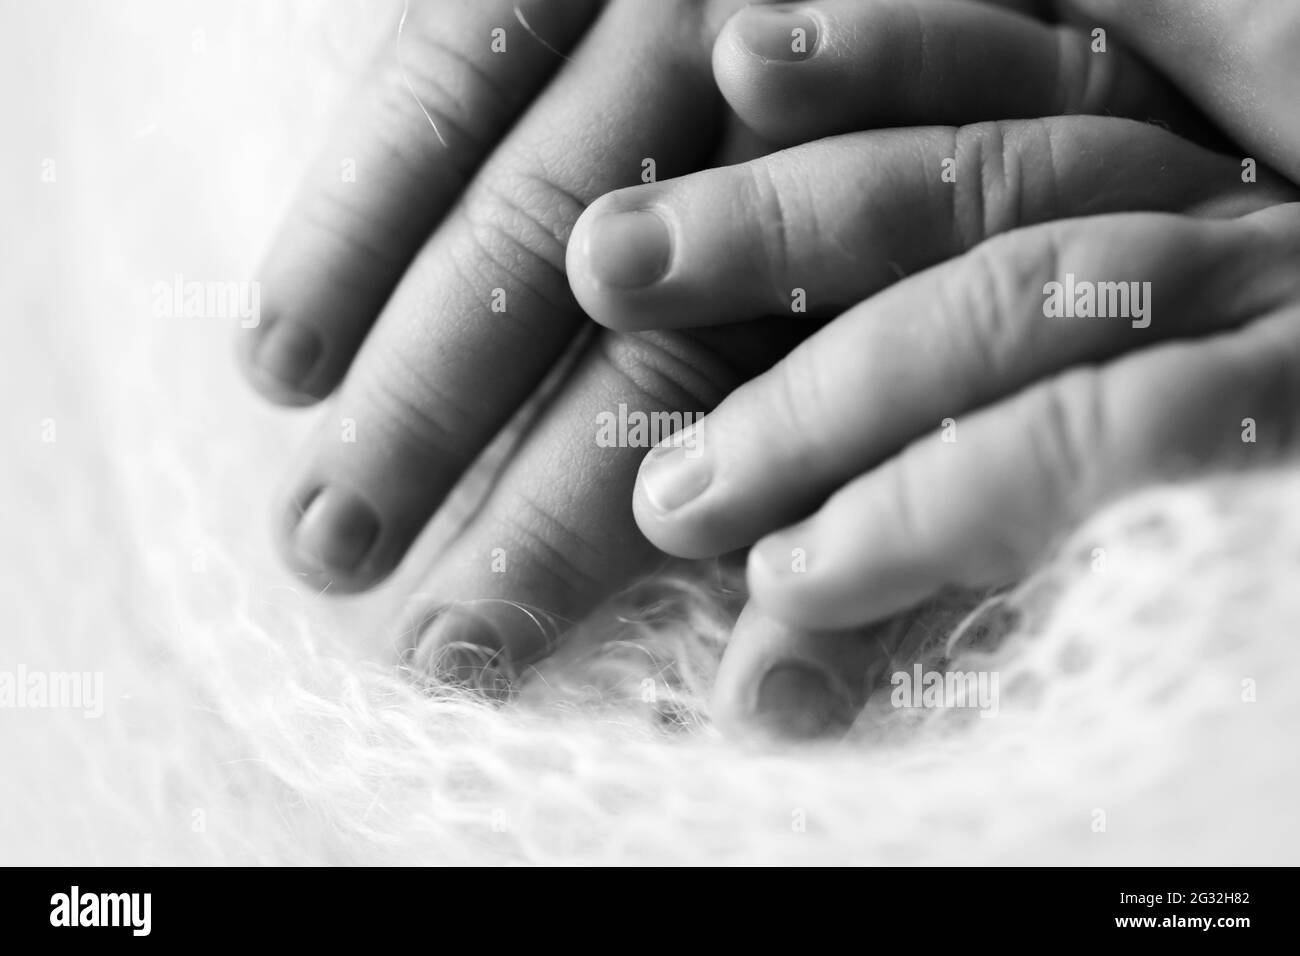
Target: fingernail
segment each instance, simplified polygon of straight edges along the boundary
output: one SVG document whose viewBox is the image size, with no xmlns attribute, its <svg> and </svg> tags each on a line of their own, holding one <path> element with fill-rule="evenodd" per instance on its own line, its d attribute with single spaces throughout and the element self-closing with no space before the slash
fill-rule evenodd
<svg viewBox="0 0 1300 956">
<path fill-rule="evenodd" d="M 502 652 L 480 645 L 457 642 L 439 646 L 429 657 L 428 672 L 439 682 L 465 690 L 472 691 L 495 700 L 507 700 L 511 694 L 512 684 L 508 671 L 501 660 Z"/>
<path fill-rule="evenodd" d="M 777 7 L 747 7 L 737 19 L 736 27 L 740 40 L 754 55 L 767 60 L 788 61 L 801 61 L 810 58 L 816 50 L 818 38 L 817 22 L 805 13 Z"/>
<path fill-rule="evenodd" d="M 660 445 L 651 450 L 644 459 L 639 474 L 639 480 L 649 502 L 658 510 L 666 513 L 680 508 L 696 498 L 707 488 L 711 480 L 711 468 L 705 459 L 688 455 L 689 448 L 680 445 L 672 446 Z"/>
<path fill-rule="evenodd" d="M 345 573 L 355 570 L 362 562 L 378 537 L 380 526 L 379 520 L 368 504 L 353 494 L 337 489 L 327 487 L 319 492 L 306 507 L 294 531 L 294 551 L 305 564 L 322 570 Z"/>
<path fill-rule="evenodd" d="M 656 282 L 666 274 L 671 259 L 672 242 L 667 225 L 661 217 L 649 211 L 633 211 L 600 216 L 593 224 L 589 233 L 588 254 L 594 276 L 602 283 L 613 288 L 631 290 L 643 288 Z"/>
<path fill-rule="evenodd" d="M 449 605 L 434 612 L 420 634 L 420 655 L 429 674 L 443 683 L 478 692 L 494 699 L 508 698 L 512 684 L 512 669 L 500 636 L 494 627 L 478 615 L 455 605 Z"/>
<path fill-rule="evenodd" d="M 762 678 L 757 691 L 754 717 L 770 731 L 780 736 L 796 739 L 812 739 L 846 731 L 851 723 L 848 707 L 823 671 L 803 662 L 792 661 L 775 664 Z"/>
<path fill-rule="evenodd" d="M 323 343 L 313 328 L 302 323 L 277 319 L 266 331 L 261 342 L 256 346 L 255 362 L 264 373 L 286 388 L 297 390 L 302 386 L 316 366 L 323 352 Z"/>
</svg>

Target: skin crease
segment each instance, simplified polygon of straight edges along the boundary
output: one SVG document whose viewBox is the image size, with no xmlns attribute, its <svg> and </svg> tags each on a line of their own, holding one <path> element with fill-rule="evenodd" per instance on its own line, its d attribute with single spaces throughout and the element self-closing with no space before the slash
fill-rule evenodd
<svg viewBox="0 0 1300 956">
<path fill-rule="evenodd" d="M 316 257 L 289 233 L 277 249 L 281 313 L 331 317 L 324 327 L 346 330 L 328 346 L 309 395 L 287 395 L 257 383 L 278 400 L 309 401 L 329 391 L 345 368 L 349 372 L 331 413 L 298 468 L 280 513 L 279 539 L 289 560 L 309 581 L 336 591 L 369 587 L 390 570 L 452 482 L 558 355 L 563 329 L 581 321 L 557 278 L 557 255 L 583 206 L 614 187 L 636 181 L 643 156 L 658 159 L 660 180 L 700 167 L 725 142 L 728 161 L 764 150 L 724 122 L 708 70 L 711 39 L 739 3 L 665 3 L 661 0 L 613 0 L 585 42 L 513 129 L 471 130 L 468 139 L 489 142 L 433 176 L 460 182 L 480 170 L 455 207 L 435 204 L 432 216 L 403 228 L 401 246 L 372 256 L 363 239 L 341 238 L 333 255 L 359 264 L 330 300 L 300 279 L 320 275 Z M 509 467 L 480 516 L 430 571 L 413 619 L 424 620 L 430 607 L 462 596 L 542 605 L 558 617 L 576 617 L 656 559 L 656 552 L 640 538 L 627 506 L 641 449 L 592 450 L 590 414 L 626 402 L 634 408 L 697 411 L 712 407 L 733 387 L 768 367 L 811 329 L 770 320 L 760 325 L 598 339 Z M 327 503 L 318 490 L 341 480 L 345 491 L 385 510 L 379 546 L 358 575 L 331 573 L 304 561 L 288 539 L 299 518 Z M 415 173 L 380 184 L 377 195 L 352 216 L 326 222 L 329 236 L 352 237 L 358 222 L 381 222 L 395 210 L 414 208 L 424 181 Z M 508 288 L 515 316 L 510 339 L 483 339 L 475 332 L 491 319 L 478 294 L 498 283 Z M 371 141 L 398 145 L 429 140 L 424 117 L 412 113 L 390 128 L 370 130 Z M 426 638 L 426 644 L 456 640 L 512 643 L 514 624 L 489 620 L 488 632 Z M 368 441 L 340 448 L 336 424 L 340 415 L 356 419 Z M 487 375 L 497 385 L 496 400 L 456 407 Z M 500 545 L 514 556 L 511 575 L 494 575 L 485 556 Z M 400 161 L 417 173 L 429 157 L 397 149 L 397 158 L 379 156 L 385 171 Z M 433 96 L 464 78 L 433 78 L 418 88 Z M 301 207 L 315 210 L 338 208 L 309 189 Z M 423 231 L 442 221 L 427 253 L 414 259 Z M 406 274 L 373 331 L 367 332 L 394 281 Z M 417 18 L 406 29 L 414 39 L 435 27 Z M 558 330 L 540 349 L 534 331 L 545 325 Z M 558 462 L 570 466 L 564 488 L 553 481 Z M 432 372 L 420 355 L 450 357 Z M 381 98 L 373 113 L 407 100 Z M 590 160 L 572 144 L 594 142 Z M 338 150 L 327 150 L 322 168 L 337 162 Z M 637 35 L 635 49 L 612 37 Z M 351 353 L 364 336 L 366 343 L 350 367 Z M 595 99 L 580 90 L 612 91 Z M 328 541 L 318 522 L 309 529 Z M 584 110 L 564 103 L 599 104 Z M 915 122 L 927 121 L 920 103 Z M 341 302 L 338 315 L 323 306 Z"/>
<path fill-rule="evenodd" d="M 948 521 L 926 521 L 930 541 L 916 529 L 898 533 L 894 548 L 882 543 L 882 528 L 869 525 L 852 532 L 853 509 L 842 502 L 857 498 L 857 509 L 877 509 L 883 500 L 894 501 L 899 484 L 911 489 L 912 497 L 923 493 L 927 468 L 934 472 L 938 464 L 909 465 L 904 473 L 891 463 L 880 472 L 887 476 L 871 482 L 865 477 L 856 483 L 866 490 L 840 493 L 834 518 L 828 514 L 822 523 L 827 547 L 843 541 L 875 541 L 877 546 L 828 560 L 842 575 L 841 584 L 822 577 L 827 591 L 812 583 L 818 577 L 782 574 L 779 569 L 788 564 L 793 546 L 811 550 L 819 539 L 816 525 L 801 525 L 756 547 L 750 554 L 750 584 L 757 599 L 741 616 L 715 690 L 714 713 L 718 722 L 735 735 L 814 736 L 843 730 L 848 723 L 842 717 L 861 701 L 844 690 L 858 685 L 851 679 L 860 665 L 862 635 L 843 631 L 811 633 L 803 628 L 845 627 L 903 609 L 949 581 L 987 585 L 991 570 L 999 582 L 1022 571 L 1045 544 L 1040 536 L 1030 535 L 1009 550 L 1000 521 L 970 523 L 970 516 L 950 515 Z M 639 484 L 634 504 L 642 527 L 650 538 L 670 552 L 696 556 L 721 552 L 748 543 L 796 514 L 801 500 L 811 508 L 849 474 L 820 486 L 816 480 L 816 462 L 825 458 L 807 449 L 796 437 L 783 451 L 799 468 L 786 469 L 771 458 L 746 466 L 737 462 L 718 479 L 725 485 L 728 473 L 736 475 L 736 483 L 715 495 L 713 507 L 706 504 L 708 495 L 691 503 L 683 513 L 666 514 L 649 503 L 645 485 Z M 728 448 L 771 448 L 771 442 L 756 444 L 754 436 L 744 436 L 761 422 L 766 423 L 765 431 L 782 420 L 782 404 L 799 391 L 790 381 L 821 381 L 816 396 L 848 394 L 835 388 L 833 377 L 817 371 L 817 363 L 800 358 L 796 374 L 782 372 L 809 350 L 804 346 L 763 379 L 785 382 L 767 391 L 778 400 L 754 400 L 757 384 L 743 388 L 706 422 L 706 431 L 724 463 Z M 1272 271 L 1256 269 L 1252 263 L 1238 269 L 1233 282 L 1204 285 L 1205 270 L 1181 264 L 1177 255 L 1169 254 L 1175 273 L 1173 280 L 1220 309 L 1220 316 L 1238 323 L 1259 315 L 1244 309 L 1239 294 L 1243 282 L 1281 293 L 1271 307 L 1280 308 L 1292 299 L 1286 287 L 1294 272 L 1294 247 L 1284 243 L 1262 257 Z M 653 293 L 638 299 L 598 288 L 579 260 L 575 262 L 571 246 L 570 270 L 575 288 L 584 304 L 597 318 L 619 327 L 645 327 L 637 317 L 661 313 Z M 820 671 L 827 678 L 820 688 L 806 678 L 794 686 L 794 694 L 804 699 L 765 703 L 757 693 L 774 667 L 794 660 Z M 1291 136 L 1291 150 L 1282 152 L 1270 146 L 1275 128 L 1263 122 L 1242 124 L 1241 116 L 1258 116 L 1258 109 L 1235 117 L 1234 129 L 1247 133 L 1248 145 L 1261 147 L 1258 155 L 1286 168 L 1300 153 L 1295 147 L 1300 137 Z M 1113 482 L 1111 492 L 1159 478 L 1160 472 L 1141 452 L 1144 444 L 1138 443 L 1111 461 L 1113 474 L 1125 476 Z M 1277 91 L 1287 85 L 1276 81 L 1289 75 L 1275 45 L 1269 43 L 1264 58 L 1250 59 L 1252 84 L 1274 79 L 1260 99 L 1276 102 Z M 1202 18 L 1180 34 L 1161 32 L 1146 45 L 1167 58 L 1189 50 L 1197 30 L 1223 29 L 1223 21 Z M 994 473 L 988 494 L 958 496 L 958 500 L 996 501 L 998 488 L 1013 488 L 1021 499 L 1004 505 L 1003 516 L 1010 519 L 1012 506 L 1035 500 L 1034 491 L 1006 475 Z M 1013 527 L 1051 529 L 1082 515 L 1060 505 L 1009 522 Z M 685 291 L 673 307 L 675 313 L 691 315 L 691 290 L 699 294 L 701 303 L 721 291 L 686 275 L 676 286 Z M 782 129 L 779 104 L 775 115 L 767 116 L 766 134 L 784 142 L 809 121 L 807 112 L 793 117 L 792 129 Z M 1215 116 L 1238 109 L 1241 101 L 1256 103 L 1254 89 L 1237 85 L 1234 99 L 1203 104 Z M 699 174 L 670 188 L 682 193 L 689 193 L 691 180 L 700 179 L 700 197 L 711 197 L 719 208 L 727 208 L 725 195 L 718 196 L 721 181 L 710 188 Z M 862 432 L 861 405 L 854 404 L 839 411 L 851 415 L 842 422 L 847 435 Z M 1184 448 L 1188 455 L 1197 444 L 1195 431 L 1178 433 L 1180 437 L 1163 446 L 1149 435 L 1143 437 L 1161 447 Z M 723 242 L 729 220 L 738 235 L 752 234 L 753 224 L 724 219 L 716 225 L 714 242 Z M 620 205 L 637 206 L 657 188 L 647 187 L 624 191 L 617 200 Z M 820 411 L 800 410 L 798 421 L 817 423 L 835 419 L 837 412 L 833 405 Z M 1224 344 L 1203 360 L 1213 369 L 1216 356 L 1221 355 L 1224 368 L 1234 371 L 1233 348 Z M 710 262 L 707 242 L 684 258 L 694 263 L 709 262 L 711 269 L 719 269 L 716 252 Z M 728 44 L 728 27 L 715 50 L 715 68 L 723 79 L 741 72 L 719 63 L 718 52 Z M 989 253 L 993 272 L 1015 270 L 1015 258 L 1008 255 L 1003 260 Z M 797 210 L 808 198 L 797 192 L 786 206 L 786 222 L 799 221 L 799 213 L 790 214 L 791 204 Z M 1283 35 L 1300 17 L 1300 12 L 1282 11 L 1277 19 L 1288 20 L 1288 24 L 1275 24 Z M 1099 227 L 1094 240 L 1098 249 L 1117 245 L 1125 236 L 1120 233 L 1105 241 Z M 800 492 L 772 477 L 788 472 L 792 483 L 804 479 L 810 485 Z M 828 443 L 842 456 L 853 446 L 851 437 Z M 1075 484 L 1069 477 L 1042 476 L 1048 487 Z M 1160 239 L 1158 232 L 1150 245 L 1154 248 L 1178 248 L 1174 238 Z M 745 476 L 758 478 L 758 484 L 769 487 L 766 503 L 756 487 L 746 487 Z M 1077 494 L 1074 506 L 1098 504 L 1098 497 Z M 925 312 L 923 290 L 907 312 Z M 711 213 L 695 203 L 691 214 L 707 222 Z M 1158 408 L 1178 407 L 1148 395 L 1144 400 Z M 1269 228 L 1293 235 L 1296 230 L 1294 223 L 1279 227 L 1274 222 Z M 910 453 L 899 462 L 926 461 L 925 455 Z M 966 474 L 979 477 L 978 462 L 969 462 Z M 1270 380 L 1287 380 L 1289 370 L 1269 374 Z M 1229 378 L 1225 388 L 1240 391 L 1243 384 Z M 1269 203 L 1288 198 L 1284 191 L 1266 198 Z M 889 399 L 905 409 L 908 402 L 896 394 Z M 802 250 L 810 259 L 817 259 L 816 247 Z M 1084 386 L 1070 384 L 1066 394 L 1078 393 Z M 1137 28 L 1154 29 L 1155 19 L 1149 19 Z M 1125 375 L 1112 374 L 1106 380 L 1130 381 Z M 575 234 L 580 238 L 588 220 L 584 218 Z M 1136 358 L 1130 365 L 1139 369 L 1148 367 Z M 1148 263 L 1147 273 L 1156 272 L 1160 264 Z M 1187 409 L 1196 407 L 1195 396 L 1187 398 Z M 836 208 L 837 200 L 826 197 L 826 206 Z M 992 420 L 990 435 L 996 435 L 997 417 Z M 1256 402 L 1261 408 L 1279 407 L 1275 399 L 1271 405 Z M 1187 271 L 1185 280 L 1175 277 L 1182 267 Z M 876 517 L 888 527 L 887 513 Z M 1153 356 L 1150 368 L 1162 367 Z M 1205 454 L 1201 460 L 1216 460 L 1214 455 Z M 1003 459 L 1013 460 L 1016 455 L 1003 453 Z M 971 358 L 977 360 L 981 352 L 975 349 Z M 1271 9 L 1277 15 L 1281 9 L 1276 3 Z M 1027 382 L 1043 373 L 1028 374 Z M 810 722 L 807 718 L 809 711 L 817 717 Z M 1164 360 L 1174 370 L 1178 363 Z M 1089 381 L 1067 377 L 1067 382 Z M 813 475 L 806 465 L 814 462 Z M 823 249 L 823 255 L 833 254 L 831 249 Z M 1135 249 L 1133 261 L 1141 261 Z M 941 266 L 936 273 L 950 272 Z M 1285 421 L 1273 426 L 1286 428 Z M 820 728 L 810 734 L 809 726 Z M 831 707 L 824 697 L 836 702 Z M 762 280 L 750 280 L 761 287 Z M 1041 299 L 1027 305 L 1041 305 Z M 1283 329 L 1294 327 L 1280 322 Z"/>
</svg>

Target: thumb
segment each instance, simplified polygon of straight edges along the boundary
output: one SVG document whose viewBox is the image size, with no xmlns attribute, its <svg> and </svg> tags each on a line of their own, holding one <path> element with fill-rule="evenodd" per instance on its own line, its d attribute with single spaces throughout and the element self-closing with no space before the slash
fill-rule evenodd
<svg viewBox="0 0 1300 956">
<path fill-rule="evenodd" d="M 1291 0 L 1151 0 L 1139 4 L 1125 0 L 1073 0 L 1077 11 L 1115 32 L 1117 40 L 1137 50 L 1173 79 L 1192 100 L 1241 144 L 1259 155 L 1252 155 L 1300 182 L 1300 115 L 1293 106 L 1300 98 L 1300 72 L 1292 68 L 1295 50 L 1300 47 L 1300 5 Z"/>
</svg>

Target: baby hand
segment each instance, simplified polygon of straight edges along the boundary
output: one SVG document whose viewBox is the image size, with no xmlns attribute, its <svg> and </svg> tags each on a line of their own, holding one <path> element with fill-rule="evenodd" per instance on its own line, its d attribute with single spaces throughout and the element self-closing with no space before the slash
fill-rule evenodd
<svg viewBox="0 0 1300 956">
<path fill-rule="evenodd" d="M 1293 188 L 1270 177 L 1244 178 L 1239 158 L 1215 155 L 1155 127 L 1114 119 L 1062 118 L 837 136 L 738 166 L 614 193 L 593 205 L 577 226 L 569 250 L 570 281 L 585 308 L 606 325 L 632 329 L 737 321 L 782 310 L 798 323 L 801 309 L 826 313 L 869 296 L 895 278 L 975 246 L 968 254 L 913 277 L 846 312 L 764 375 L 736 391 L 704 422 L 688 449 L 667 442 L 644 460 L 633 500 L 639 526 L 661 549 L 688 556 L 719 554 L 751 543 L 749 582 L 755 599 L 740 620 L 718 680 L 714 712 L 727 726 L 811 735 L 844 728 L 862 702 L 867 645 L 857 633 L 808 633 L 856 627 L 906 607 L 947 583 L 1001 583 L 1024 571 L 1064 528 L 1110 496 L 1171 474 L 1170 462 L 1205 464 L 1273 458 L 1291 443 L 1300 358 L 1299 206 L 1266 207 L 1295 198 Z M 671 243 L 659 278 L 638 288 L 607 281 L 631 250 L 601 220 L 628 213 L 659 218 Z M 851 128 L 863 115 L 853 99 L 812 96 L 821 129 Z M 756 95 L 751 104 L 770 136 L 799 111 L 770 108 Z M 1051 223 L 978 243 L 1015 225 L 1122 210 L 1154 212 Z M 1088 288 L 1105 292 L 1104 317 L 1080 305 Z M 1252 443 L 1241 440 L 1246 420 L 1253 422 Z"/>
</svg>

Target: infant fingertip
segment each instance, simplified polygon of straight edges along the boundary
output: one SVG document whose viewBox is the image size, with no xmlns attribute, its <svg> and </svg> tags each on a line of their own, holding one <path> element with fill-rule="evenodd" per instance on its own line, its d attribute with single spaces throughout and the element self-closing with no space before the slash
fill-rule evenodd
<svg viewBox="0 0 1300 956">
<path fill-rule="evenodd" d="M 602 199 L 587 209 L 575 225 L 566 253 L 566 271 L 572 292 L 581 307 L 596 322 L 617 331 L 636 331 L 650 327 L 640 322 L 632 301 L 637 294 L 648 292 L 666 276 L 672 267 L 674 244 L 671 227 L 658 212 L 641 206 L 623 207 Z"/>
<path fill-rule="evenodd" d="M 240 329 L 236 341 L 237 360 L 246 380 L 265 399 L 279 405 L 297 407 L 312 405 L 327 396 L 329 390 L 320 386 L 316 375 L 324 355 L 324 344 L 315 330 L 303 323 L 278 319 L 253 327 Z"/>
<path fill-rule="evenodd" d="M 761 744 L 831 742 L 848 734 L 866 698 L 865 674 L 874 650 L 852 634 L 814 633 L 793 628 L 767 615 L 751 602 L 740 615 L 718 673 L 711 701 L 711 717 L 724 735 L 737 740 Z"/>
<path fill-rule="evenodd" d="M 712 65 L 715 82 L 724 98 L 745 125 L 774 145 L 791 145 L 808 140 L 806 125 L 800 118 L 806 107 L 805 94 L 815 77 L 799 82 L 797 77 L 808 74 L 809 67 L 803 64 L 815 55 L 820 32 L 814 19 L 803 12 L 789 14 L 789 23 L 773 22 L 771 8 L 746 7 L 729 19 L 715 41 L 712 53 Z"/>
</svg>

